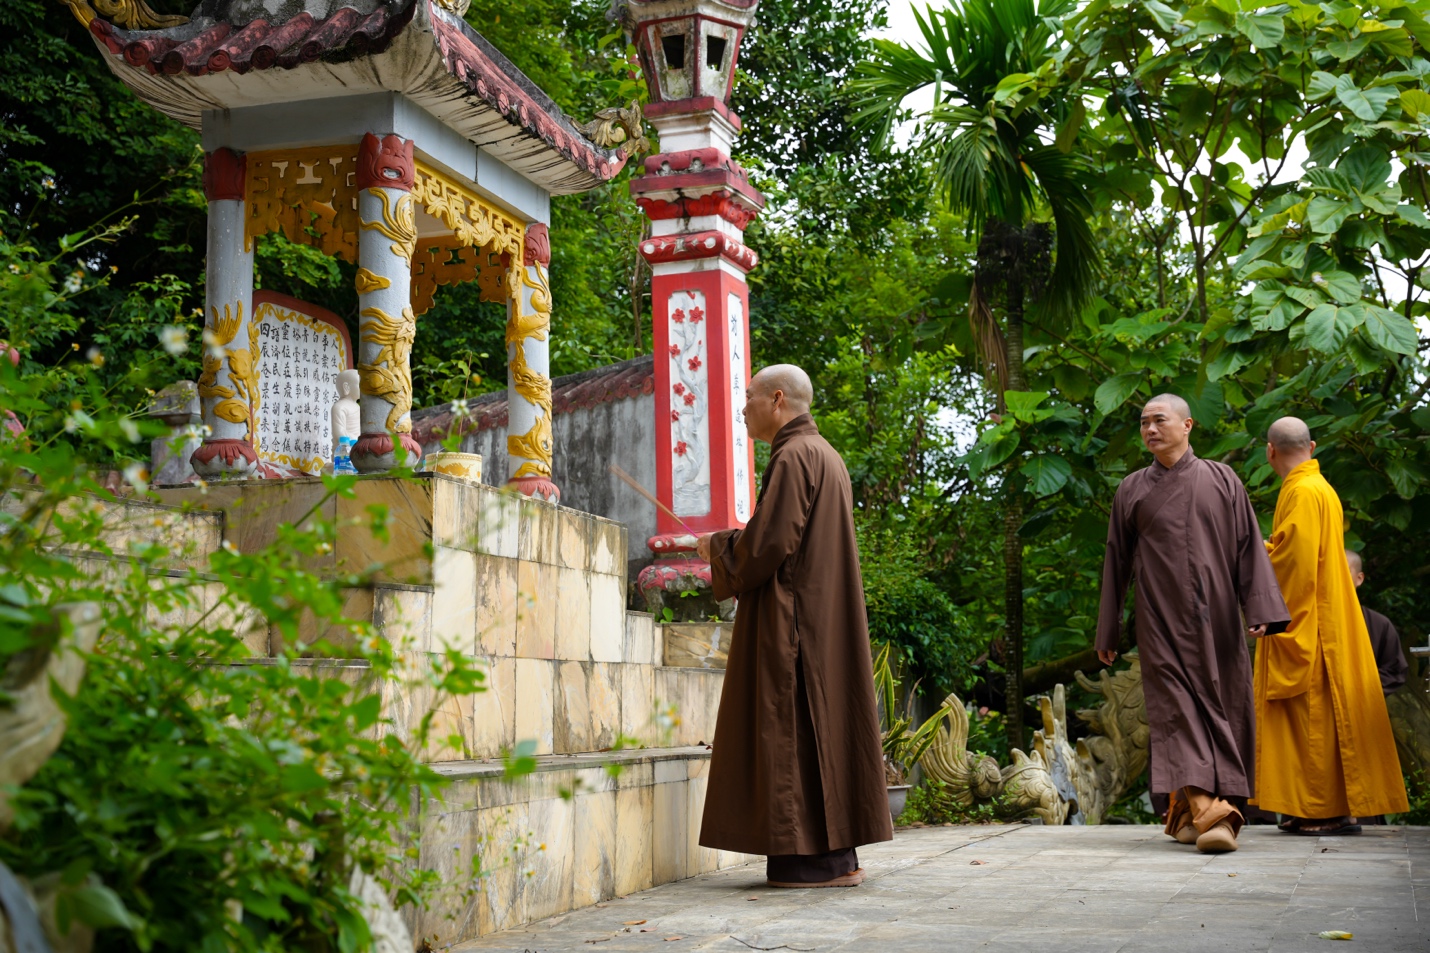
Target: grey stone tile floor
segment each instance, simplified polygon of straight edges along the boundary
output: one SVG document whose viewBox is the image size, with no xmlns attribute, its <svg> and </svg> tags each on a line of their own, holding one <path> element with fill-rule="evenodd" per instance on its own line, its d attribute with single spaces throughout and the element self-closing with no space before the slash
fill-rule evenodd
<svg viewBox="0 0 1430 953">
<path fill-rule="evenodd" d="M 1208 856 L 1172 841 L 1152 826 L 1059 827 L 1013 825 L 900 830 L 892 842 L 859 849 L 869 879 L 857 889 L 783 890 L 765 887 L 762 864 L 754 864 L 692 878 L 458 945 L 453 951 L 523 953 L 624 953 L 628 951 L 739 953 L 774 950 L 855 953 L 913 953 L 926 950 L 1002 953 L 1255 953 L 1337 952 L 1342 943 L 1317 938 L 1326 929 L 1353 933 L 1346 950 L 1367 953 L 1430 953 L 1430 828 L 1367 827 L 1359 837 L 1294 837 L 1263 826 L 1244 829 L 1238 853 Z"/>
</svg>

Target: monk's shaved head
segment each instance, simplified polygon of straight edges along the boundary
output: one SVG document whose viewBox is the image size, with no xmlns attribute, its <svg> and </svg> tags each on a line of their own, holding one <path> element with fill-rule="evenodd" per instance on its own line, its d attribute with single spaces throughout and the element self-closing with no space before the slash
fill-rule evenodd
<svg viewBox="0 0 1430 953">
<path fill-rule="evenodd" d="M 1312 438 L 1308 427 L 1304 421 L 1297 417 L 1287 416 L 1275 421 L 1268 430 L 1268 442 L 1281 453 L 1296 453 L 1309 452 L 1312 447 Z"/>
<path fill-rule="evenodd" d="M 1363 573 L 1363 561 L 1361 556 L 1357 551 L 1346 549 L 1346 555 L 1352 575 Z"/>
<path fill-rule="evenodd" d="M 1190 419 L 1192 415 L 1189 404 L 1180 396 L 1169 393 L 1165 393 L 1155 396 L 1144 407 L 1149 408 L 1156 404 L 1162 404 L 1182 419 Z"/>
<path fill-rule="evenodd" d="M 765 367 L 755 375 L 751 383 L 752 388 L 761 388 L 761 393 L 768 395 L 778 390 L 782 392 L 785 400 L 795 413 L 808 413 L 813 399 L 813 390 L 810 378 L 802 368 L 792 364 L 777 364 Z"/>
</svg>

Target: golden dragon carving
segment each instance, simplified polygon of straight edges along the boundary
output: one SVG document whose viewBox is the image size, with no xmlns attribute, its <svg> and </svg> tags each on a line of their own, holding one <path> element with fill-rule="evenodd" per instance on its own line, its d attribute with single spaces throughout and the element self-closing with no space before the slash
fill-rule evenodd
<svg viewBox="0 0 1430 953">
<path fill-rule="evenodd" d="M 253 353 L 250 349 L 228 349 L 243 322 L 243 303 L 239 301 L 235 307 L 224 305 L 221 317 L 216 306 L 212 307 L 212 325 L 208 330 L 198 387 L 199 397 L 207 399 L 220 399 L 214 409 L 215 416 L 233 423 L 247 423 L 250 418 L 250 406 L 256 398 Z M 228 363 L 229 378 L 233 388 L 218 384 L 218 376 L 226 359 Z"/>
<path fill-rule="evenodd" d="M 364 339 L 379 345 L 379 350 L 372 362 L 361 362 L 357 365 L 364 393 L 384 398 L 393 405 L 386 422 L 388 430 L 402 433 L 411 431 L 411 421 L 401 421 L 412 409 L 412 381 L 409 362 L 416 329 L 416 318 L 411 306 L 406 306 L 398 317 L 394 317 L 380 308 L 370 307 L 361 311 L 361 317 L 375 323 Z"/>
</svg>

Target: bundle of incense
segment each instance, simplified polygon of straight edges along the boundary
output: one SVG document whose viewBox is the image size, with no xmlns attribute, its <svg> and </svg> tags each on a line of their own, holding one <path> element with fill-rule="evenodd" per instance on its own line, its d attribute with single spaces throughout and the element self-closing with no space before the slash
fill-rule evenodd
<svg viewBox="0 0 1430 953">
<path fill-rule="evenodd" d="M 700 536 L 682 520 L 637 481 L 616 464 L 612 463 L 607 466 L 610 471 L 643 497 L 673 519 L 692 536 Z"/>
</svg>

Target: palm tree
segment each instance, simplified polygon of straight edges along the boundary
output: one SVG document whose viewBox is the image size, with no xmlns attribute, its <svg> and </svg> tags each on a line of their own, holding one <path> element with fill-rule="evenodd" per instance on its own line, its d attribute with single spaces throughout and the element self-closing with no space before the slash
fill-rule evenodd
<svg viewBox="0 0 1430 953">
<path fill-rule="evenodd" d="M 852 84 L 859 110 L 854 117 L 887 143 L 897 121 L 909 116 L 902 103 L 915 92 L 932 90 L 932 105 L 917 124 L 916 145 L 927 153 L 944 200 L 965 217 L 978 249 L 969 310 L 973 332 L 1002 413 L 1007 392 L 1028 390 L 1023 367 L 1025 314 L 1034 303 L 1047 320 L 1066 320 L 1088 298 L 1100 260 L 1091 228 L 1090 165 L 1073 150 L 1083 118 L 1082 101 L 1058 86 L 1059 18 L 1076 10 L 1071 0 L 972 0 L 952 0 L 949 9 L 915 13 L 923 39 L 923 48 L 879 39 Z M 1006 719 L 1010 747 L 1023 747 L 1023 597 L 1021 528 L 1025 502 L 1015 474 L 1017 462 L 1010 462 L 1005 478 L 1006 507 L 1004 512 Z"/>
</svg>

